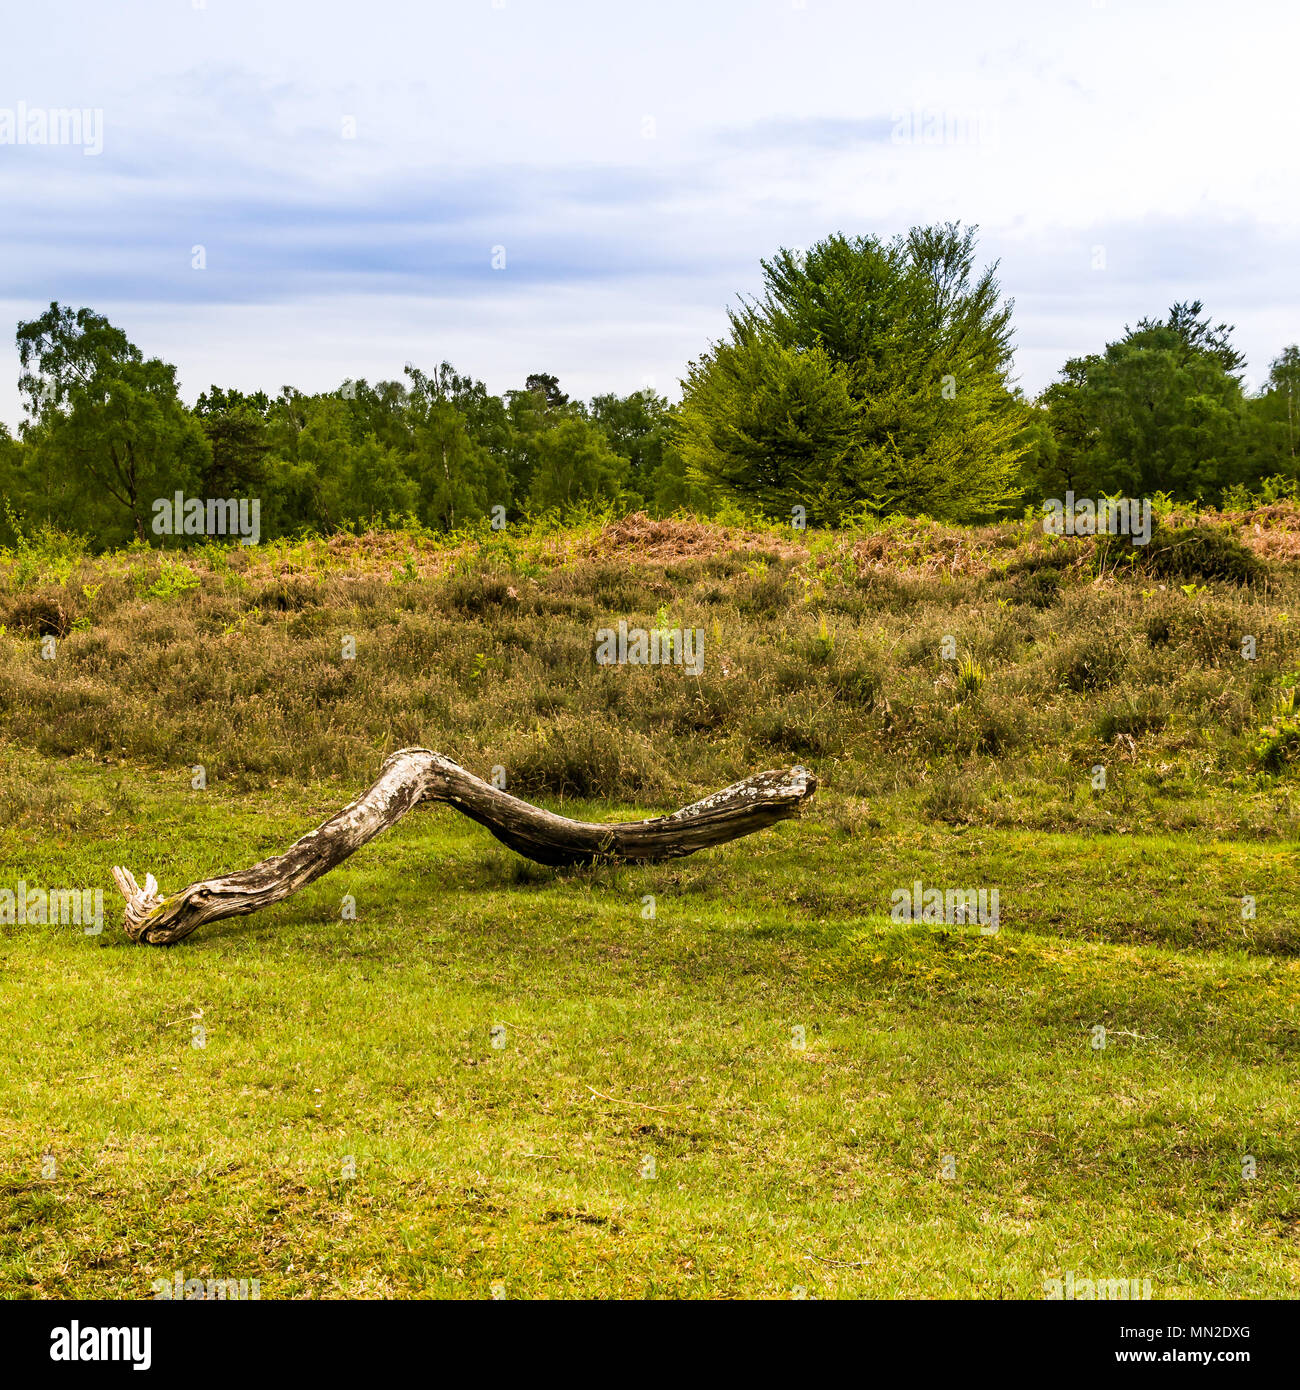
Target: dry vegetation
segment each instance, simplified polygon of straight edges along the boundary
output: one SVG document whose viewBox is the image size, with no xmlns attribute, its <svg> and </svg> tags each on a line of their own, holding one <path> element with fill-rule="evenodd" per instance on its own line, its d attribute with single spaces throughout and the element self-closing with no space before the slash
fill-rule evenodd
<svg viewBox="0 0 1300 1390">
<path fill-rule="evenodd" d="M 499 763 L 522 795 L 671 801 L 771 762 L 813 761 L 827 786 L 852 798 L 909 795 L 926 818 L 1069 828 L 1171 828 L 1288 836 L 1296 830 L 1287 772 L 1297 741 L 1293 696 L 1300 583 L 1282 559 L 1300 534 L 1300 512 L 1276 505 L 1230 518 L 1165 517 L 1149 547 L 1046 536 L 1030 522 L 963 530 L 910 520 L 860 533 L 779 532 L 638 517 L 580 530 L 431 540 L 387 534 L 169 555 L 133 550 L 96 558 L 55 547 L 11 556 L 0 589 L 0 728 L 14 747 L 173 770 L 201 763 L 215 779 L 367 777 L 391 748 L 429 745 L 482 772 Z M 632 625 L 702 629 L 704 672 L 596 665 L 595 630 L 624 617 Z M 1107 766 L 1111 795 L 1092 795 L 1090 768 Z M 56 637 L 54 660 L 41 659 L 41 635 Z"/>
</svg>

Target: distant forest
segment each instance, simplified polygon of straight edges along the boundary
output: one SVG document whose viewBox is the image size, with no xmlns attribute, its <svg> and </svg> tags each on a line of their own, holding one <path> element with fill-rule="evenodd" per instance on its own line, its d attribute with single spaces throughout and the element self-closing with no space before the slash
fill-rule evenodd
<svg viewBox="0 0 1300 1390">
<path fill-rule="evenodd" d="M 1281 350 L 1261 390 L 1248 394 L 1230 324 L 1213 322 L 1199 301 L 1175 304 L 1161 317 L 1145 318 L 1090 355 L 1069 360 L 1042 395 L 1028 400 L 1012 381 L 1013 305 L 1001 297 L 995 266 L 978 267 L 975 229 L 947 223 L 894 238 L 831 236 L 802 253 L 783 249 L 763 264 L 763 293 L 730 312 L 729 332 L 686 366 L 678 405 L 649 390 L 572 401 L 554 375 L 540 371 L 500 397 L 445 362 L 430 373 L 408 366 L 404 381 L 346 381 L 333 391 L 309 396 L 291 387 L 250 393 L 214 385 L 189 406 L 180 399 L 174 365 L 148 357 L 103 315 L 58 304 L 16 330 L 26 417 L 16 438 L 0 423 L 0 545 L 46 526 L 83 534 L 98 549 L 130 542 L 185 543 L 152 533 L 153 501 L 174 496 L 260 499 L 262 538 L 383 526 L 449 531 L 490 520 L 613 508 L 712 515 L 729 507 L 832 526 L 852 517 L 903 513 L 959 523 L 995 519 L 1052 497 L 1154 496 L 1209 503 L 1296 494 L 1300 348 Z"/>
</svg>

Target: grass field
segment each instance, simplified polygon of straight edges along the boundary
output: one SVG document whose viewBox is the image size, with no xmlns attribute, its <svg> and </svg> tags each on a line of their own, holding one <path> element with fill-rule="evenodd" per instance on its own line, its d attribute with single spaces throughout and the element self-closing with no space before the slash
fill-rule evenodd
<svg viewBox="0 0 1300 1390">
<path fill-rule="evenodd" d="M 916 525 L 821 538 L 646 527 L 444 547 L 389 538 L 224 557 L 13 555 L 0 599 L 0 884 L 104 888 L 105 927 L 0 926 L 0 1295 L 147 1297 L 156 1278 L 258 1279 L 261 1297 L 1041 1297 L 1050 1278 L 1150 1279 L 1152 1298 L 1293 1297 L 1300 1293 L 1300 867 L 1295 854 L 1292 619 L 1300 591 L 1286 548 L 1300 521 L 1277 511 L 1229 525 L 1263 536 L 1259 574 L 1213 573 L 1223 554 L 1192 539 L 1181 572 L 1108 567 L 1104 550 L 1054 547 L 1017 524 L 963 533 Z M 331 875 L 266 913 L 212 925 L 173 949 L 133 946 L 120 931 L 110 866 L 154 872 L 167 890 L 274 853 L 340 807 L 403 742 L 437 747 L 481 774 L 501 763 L 520 795 L 590 818 L 653 814 L 755 769 L 803 760 L 824 783 L 805 817 L 684 862 L 560 873 L 524 863 L 452 811 L 418 811 Z M 700 623 L 709 643 L 704 674 L 595 667 L 593 626 L 616 616 Z M 891 894 L 913 884 L 998 888 L 1001 928 L 892 921 Z M 336 658 L 345 634 L 358 638 L 354 666 Z"/>
</svg>

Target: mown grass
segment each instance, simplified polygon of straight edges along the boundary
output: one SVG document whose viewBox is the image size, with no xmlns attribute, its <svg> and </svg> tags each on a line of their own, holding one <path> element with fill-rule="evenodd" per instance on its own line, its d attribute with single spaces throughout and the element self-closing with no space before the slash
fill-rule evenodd
<svg viewBox="0 0 1300 1390">
<path fill-rule="evenodd" d="M 198 584 L 149 598 L 151 556 L 73 558 L 63 578 L 29 570 L 1 594 L 0 885 L 104 886 L 108 918 L 101 936 L 57 926 L 0 926 L 0 1294 L 145 1297 L 157 1277 L 259 1278 L 263 1296 L 1041 1297 L 1047 1278 L 1151 1278 L 1154 1297 L 1288 1297 L 1300 1287 L 1300 907 L 1291 761 L 1258 757 L 1297 657 L 1289 637 L 1296 578 L 1276 558 L 1253 584 L 1115 573 L 1084 545 L 1062 552 L 1020 527 L 948 534 L 915 526 L 868 537 L 730 537 L 711 554 L 635 557 L 593 533 L 497 556 L 421 557 L 414 579 L 372 570 L 361 546 L 335 570 L 300 554 L 304 573 L 230 577 L 269 558 L 190 559 Z M 559 873 L 524 864 L 452 812 L 418 812 L 333 874 L 267 913 L 214 925 L 172 950 L 135 947 L 118 931 L 108 868 L 119 862 L 172 888 L 275 852 L 340 806 L 401 743 L 432 745 L 545 804 L 594 817 L 651 813 L 760 766 L 808 761 L 824 784 L 805 818 L 675 865 Z M 704 675 L 594 667 L 596 622 L 662 615 L 706 628 Z M 1000 889 L 1000 930 L 892 922 L 890 893 L 915 881 Z M 38 629 L 42 604 L 64 608 L 54 660 L 41 661 Z M 965 682 L 937 648 L 948 632 L 971 662 Z M 357 662 L 334 659 L 345 633 L 358 637 Z M 194 762 L 207 764 L 208 790 L 189 790 Z M 1240 657 L 1242 631 L 1257 636 L 1257 660 Z"/>
</svg>

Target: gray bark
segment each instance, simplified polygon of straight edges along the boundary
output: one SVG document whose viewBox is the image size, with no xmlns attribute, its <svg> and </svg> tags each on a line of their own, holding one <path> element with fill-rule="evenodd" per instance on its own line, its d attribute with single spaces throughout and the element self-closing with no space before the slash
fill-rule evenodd
<svg viewBox="0 0 1300 1390">
<path fill-rule="evenodd" d="M 446 803 L 487 828 L 495 837 L 525 857 L 552 866 L 613 862 L 645 862 L 684 856 L 737 838 L 796 815 L 818 787 L 814 774 L 802 767 L 759 773 L 666 816 L 644 821 L 602 824 L 570 820 L 527 803 L 495 787 L 431 750 L 407 747 L 386 758 L 376 783 L 331 819 L 296 842 L 285 853 L 239 871 L 195 883 L 177 893 L 163 897 L 151 873 L 141 889 L 129 869 L 113 867 L 114 878 L 125 899 L 124 928 L 133 940 L 154 945 L 175 943 L 203 925 L 230 916 L 248 914 L 283 900 L 341 863 L 421 802 Z"/>
</svg>

